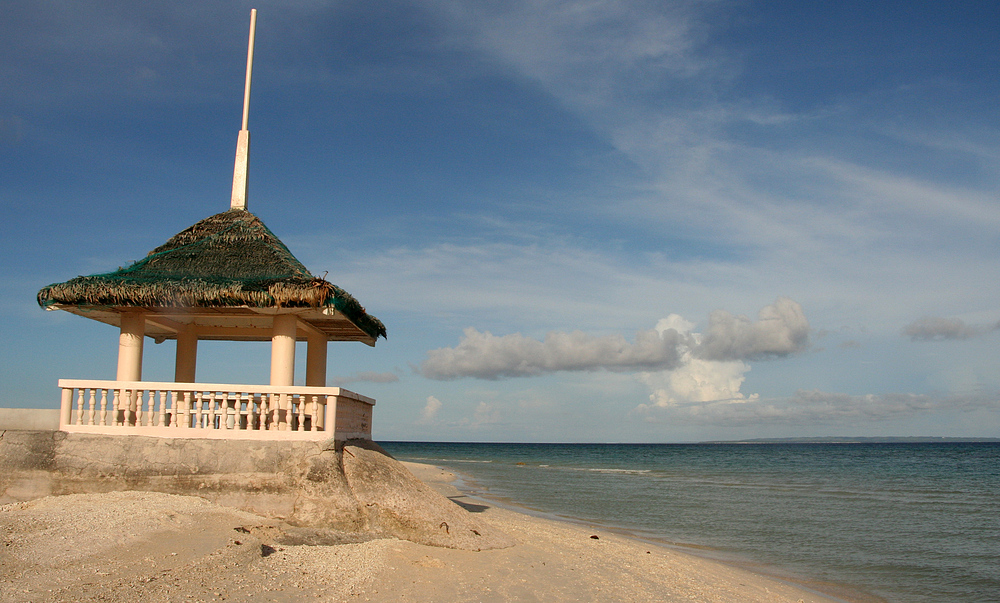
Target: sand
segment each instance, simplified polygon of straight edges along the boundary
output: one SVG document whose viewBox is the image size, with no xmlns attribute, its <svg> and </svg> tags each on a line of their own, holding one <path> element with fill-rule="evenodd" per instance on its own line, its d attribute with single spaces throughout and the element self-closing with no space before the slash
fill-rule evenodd
<svg viewBox="0 0 1000 603">
<path fill-rule="evenodd" d="M 50 497 L 0 507 L 0 601 L 146 602 L 231 601 L 235 602 L 350 601 L 694 601 L 727 603 L 835 601 L 776 579 L 582 525 L 548 520 L 465 498 L 450 485 L 455 476 L 434 467 L 407 463 L 407 468 L 426 483 L 513 538 L 518 544 L 505 549 L 475 552 L 427 546 L 390 538 L 353 543 L 325 544 L 322 532 L 297 530 L 251 514 L 212 504 L 196 497 L 140 492 L 124 492 Z"/>
</svg>

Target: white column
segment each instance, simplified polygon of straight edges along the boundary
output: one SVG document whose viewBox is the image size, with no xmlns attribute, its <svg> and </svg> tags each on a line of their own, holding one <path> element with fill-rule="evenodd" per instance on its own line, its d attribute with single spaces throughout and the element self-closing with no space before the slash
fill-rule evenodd
<svg viewBox="0 0 1000 603">
<path fill-rule="evenodd" d="M 198 341 L 196 332 L 193 326 L 190 325 L 177 333 L 175 367 L 175 382 L 182 383 L 194 383 L 196 380 L 196 370 L 197 348 Z"/>
<path fill-rule="evenodd" d="M 142 362 L 145 316 L 142 312 L 124 312 L 121 316 L 121 327 L 117 371 L 117 381 L 140 381 L 142 374 Z"/>
<path fill-rule="evenodd" d="M 234 173 L 231 203 L 231 209 L 246 209 L 248 186 L 248 172 L 249 142 L 248 119 L 255 31 L 256 17 L 256 9 L 252 9 L 249 34 L 242 126 L 238 136 L 237 149 L 234 167 Z"/>
<path fill-rule="evenodd" d="M 327 360 L 327 338 L 321 334 L 310 331 L 307 341 L 306 382 L 306 386 L 311 386 L 326 387 Z"/>
<path fill-rule="evenodd" d="M 295 348 L 296 339 L 297 317 L 293 314 L 279 314 L 274 317 L 272 335 L 271 374 L 270 379 L 270 385 L 294 385 Z"/>
<path fill-rule="evenodd" d="M 246 209 L 247 204 L 248 182 L 249 135 L 249 130 L 241 130 L 238 135 L 237 147 L 234 168 L 234 173 L 231 200 L 231 209 Z"/>
</svg>

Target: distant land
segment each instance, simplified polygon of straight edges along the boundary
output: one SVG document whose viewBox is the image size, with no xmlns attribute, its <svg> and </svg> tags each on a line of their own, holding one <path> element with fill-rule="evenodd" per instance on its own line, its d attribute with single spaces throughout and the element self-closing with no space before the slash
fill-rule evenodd
<svg viewBox="0 0 1000 603">
<path fill-rule="evenodd" d="M 760 443 L 888 443 L 964 443 L 987 442 L 993 443 L 1000 442 L 1000 438 L 970 437 L 942 437 L 920 436 L 880 437 L 854 437 L 826 436 L 824 437 L 761 438 L 741 440 L 719 441 L 706 441 L 701 443 L 717 444 Z"/>
</svg>

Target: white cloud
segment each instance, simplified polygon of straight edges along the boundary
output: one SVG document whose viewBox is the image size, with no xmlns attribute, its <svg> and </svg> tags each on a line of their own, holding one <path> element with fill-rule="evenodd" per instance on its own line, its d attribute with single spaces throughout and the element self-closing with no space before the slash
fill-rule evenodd
<svg viewBox="0 0 1000 603">
<path fill-rule="evenodd" d="M 598 111 L 614 98 L 622 98 L 625 90 L 638 88 L 647 92 L 662 86 L 665 78 L 690 78 L 702 72 L 709 60 L 695 51 L 696 12 L 685 4 L 657 3 L 641 6 L 628 2 L 553 0 L 480 4 L 442 0 L 437 3 L 458 27 L 471 33 L 472 43 L 540 84 L 564 103 L 584 112 Z"/>
<path fill-rule="evenodd" d="M 650 399 L 652 407 L 664 408 L 684 403 L 723 401 L 738 402 L 745 401 L 746 397 L 740 392 L 746 373 L 751 368 L 742 361 L 720 362 L 693 357 L 691 347 L 683 350 L 680 364 L 675 370 L 640 373 L 637 378 L 651 390 Z M 680 333 L 690 334 L 695 325 L 676 314 L 672 314 L 657 323 L 656 330 L 661 331 L 673 329 Z M 693 333 L 690 340 L 697 350 L 704 339 L 702 334 Z M 756 394 L 752 394 L 749 399 L 756 399 Z"/>
<path fill-rule="evenodd" d="M 780 298 L 773 304 L 765 307 L 759 312 L 757 323 L 744 316 L 735 316 L 724 310 L 714 311 L 709 318 L 709 324 L 700 344 L 694 351 L 695 356 L 703 359 L 720 361 L 749 360 L 785 356 L 802 351 L 808 346 L 810 327 L 800 304 L 788 298 Z"/>
<path fill-rule="evenodd" d="M 479 426 L 495 424 L 499 422 L 501 417 L 499 409 L 487 402 L 481 401 L 476 408 L 471 423 L 472 426 Z"/>
<path fill-rule="evenodd" d="M 430 423 L 435 419 L 442 406 L 441 400 L 433 396 L 428 396 L 424 407 L 421 411 L 418 423 Z"/>
<path fill-rule="evenodd" d="M 686 377 L 677 375 L 673 391 L 693 393 L 695 389 L 712 390 L 735 397 L 740 386 L 732 381 L 747 368 L 732 363 L 736 361 L 784 356 L 804 350 L 808 344 L 809 325 L 799 304 L 787 298 L 779 298 L 775 303 L 762 309 L 757 322 L 721 310 L 710 315 L 708 332 L 703 335 L 690 332 L 694 324 L 674 314 L 660 320 L 654 330 L 637 332 L 634 343 L 630 343 L 621 335 L 592 336 L 582 332 L 549 332 L 541 342 L 518 333 L 501 336 L 467 327 L 457 347 L 430 350 L 418 370 L 425 377 L 442 380 L 470 377 L 490 380 L 508 377 L 527 377 L 562 371 L 587 371 L 606 370 L 618 372 L 640 371 L 660 372 L 686 368 Z M 702 385 L 684 385 L 685 379 L 689 382 Z"/>
<path fill-rule="evenodd" d="M 932 317 L 924 317 L 913 322 L 903 328 L 902 333 L 914 341 L 949 340 L 966 339 L 1000 329 L 1000 322 L 992 325 L 984 326 L 968 325 L 960 319 L 954 318 Z"/>
<path fill-rule="evenodd" d="M 652 330 L 637 333 L 634 343 L 628 343 L 622 335 L 593 336 L 579 331 L 569 332 L 550 332 L 542 342 L 516 333 L 499 337 L 470 327 L 466 329 L 458 346 L 429 351 L 419 370 L 425 377 L 443 380 L 470 377 L 490 380 L 505 377 L 526 377 L 561 371 L 587 371 L 602 370 L 623 371 L 647 369 L 667 370 L 677 367 L 679 360 L 678 348 L 683 339 L 676 330 L 667 330 L 662 333 Z"/>
<path fill-rule="evenodd" d="M 650 399 L 652 407 L 663 408 L 694 402 L 698 403 L 723 401 L 730 402 L 743 402 L 757 399 L 757 394 L 751 394 L 748 399 L 740 390 L 750 367 L 741 361 L 719 362 L 692 358 L 687 354 L 683 365 L 675 370 L 655 373 L 642 373 L 637 377 L 651 389 Z"/>
<path fill-rule="evenodd" d="M 859 421 L 885 421 L 908 418 L 920 414 L 941 411 L 970 412 L 983 409 L 1000 411 L 1000 397 L 995 392 L 941 397 L 929 395 L 902 393 L 855 395 L 808 390 L 800 390 L 788 398 L 763 399 L 749 398 L 744 403 L 734 404 L 729 401 L 665 405 L 647 404 L 639 405 L 633 413 L 647 421 L 690 424 L 723 425 L 741 424 L 746 425 L 822 425 L 855 424 Z"/>
</svg>

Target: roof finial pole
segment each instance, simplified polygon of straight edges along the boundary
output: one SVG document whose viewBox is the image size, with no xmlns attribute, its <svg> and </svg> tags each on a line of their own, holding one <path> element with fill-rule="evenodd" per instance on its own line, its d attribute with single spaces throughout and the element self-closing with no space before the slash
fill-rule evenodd
<svg viewBox="0 0 1000 603">
<path fill-rule="evenodd" d="M 251 13 L 248 48 L 243 110 L 242 121 L 242 127 L 239 133 L 236 153 L 231 201 L 231 209 L 246 209 L 247 203 L 248 179 L 249 137 L 248 122 L 252 67 L 256 19 L 256 9 L 251 9 Z"/>
</svg>

